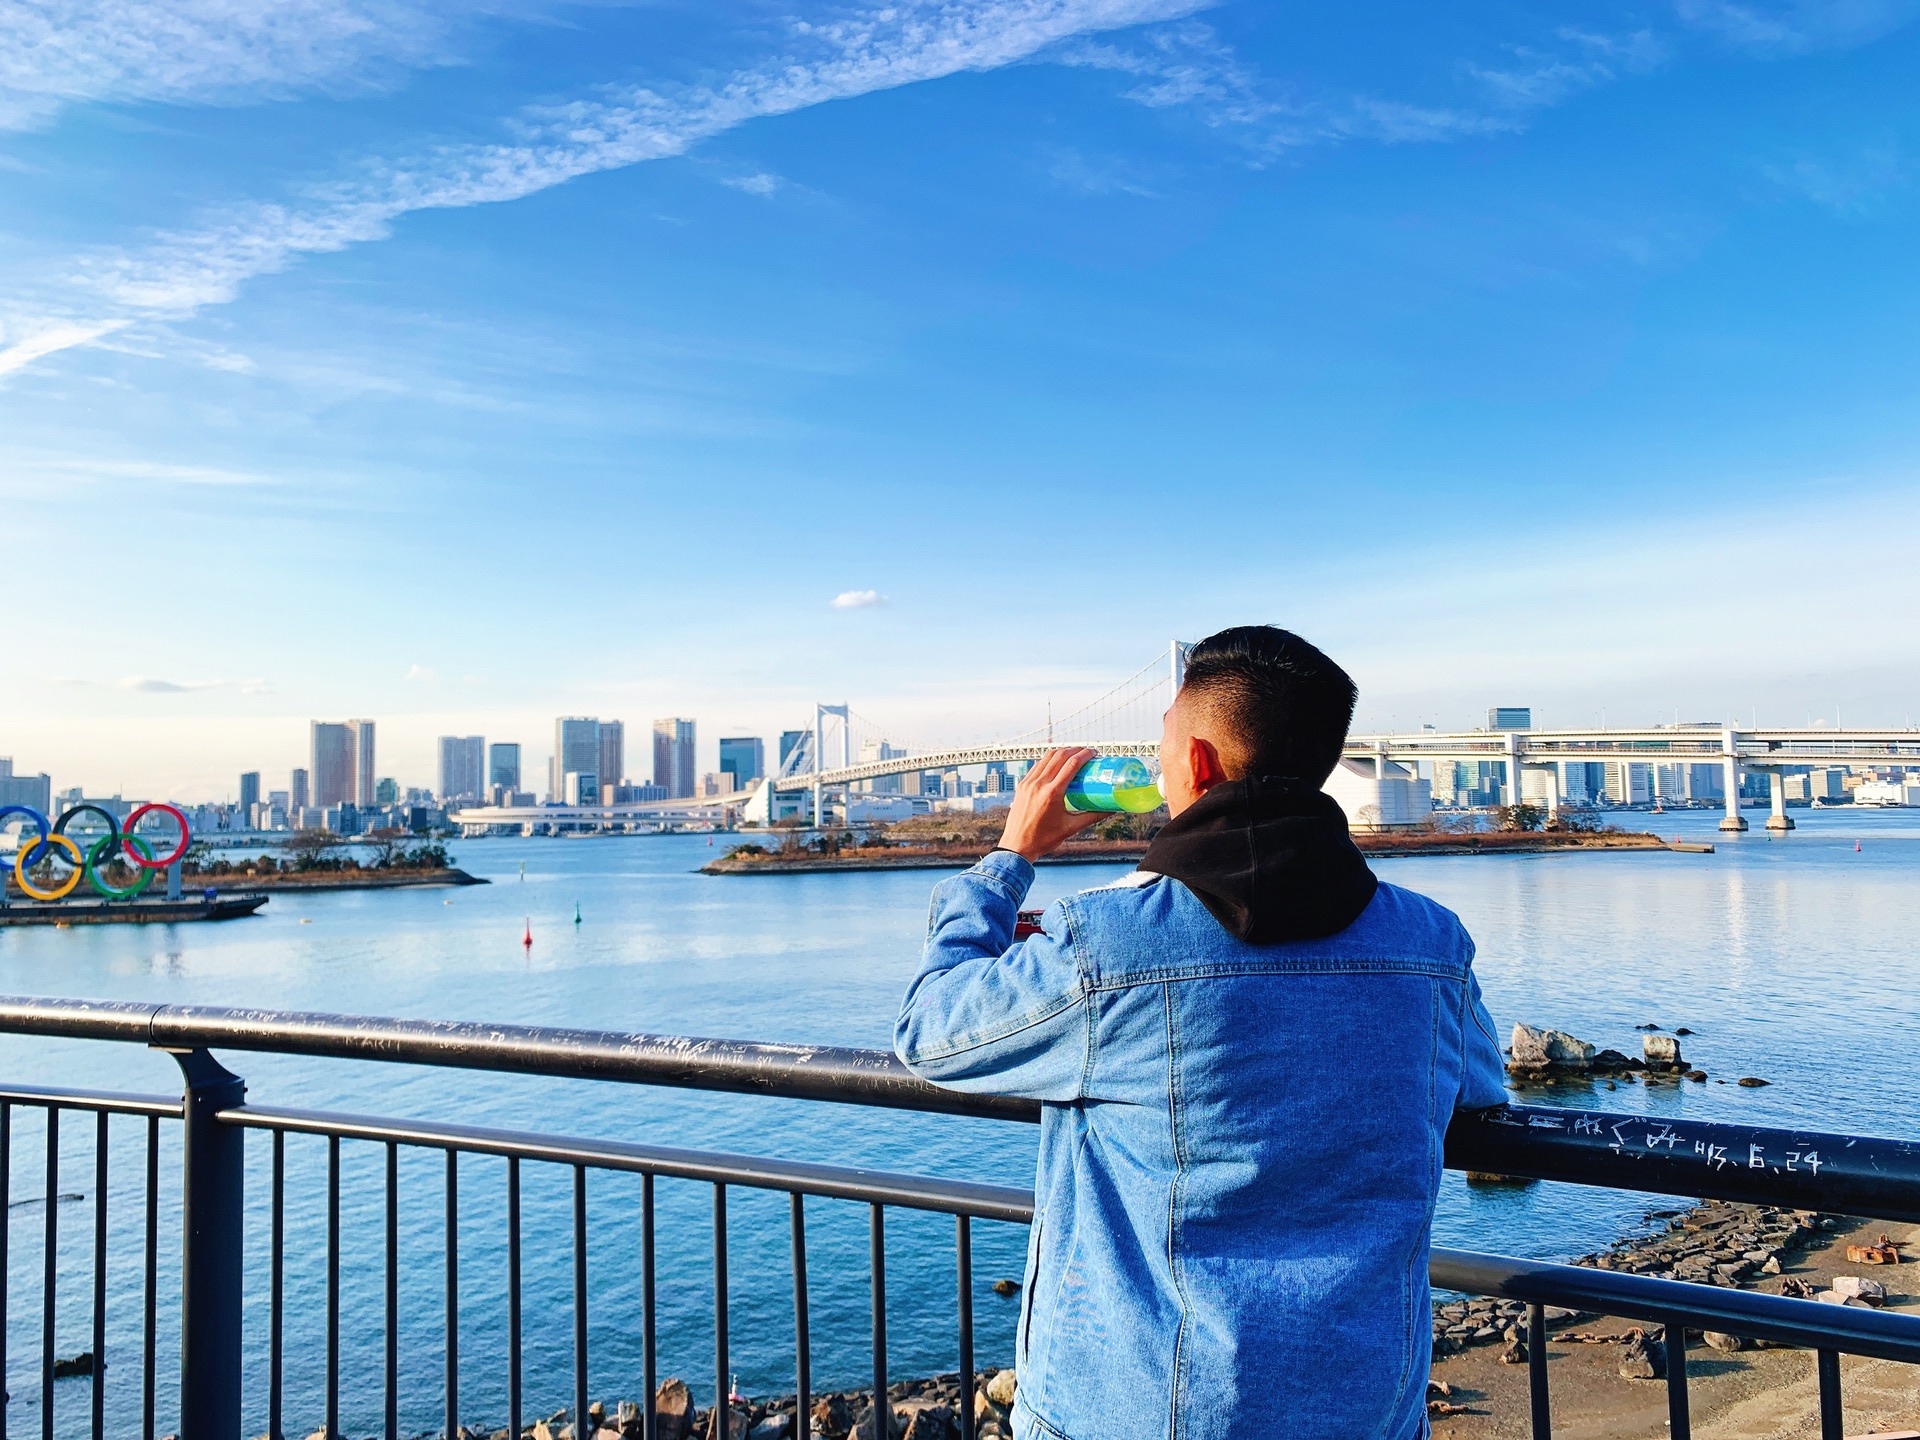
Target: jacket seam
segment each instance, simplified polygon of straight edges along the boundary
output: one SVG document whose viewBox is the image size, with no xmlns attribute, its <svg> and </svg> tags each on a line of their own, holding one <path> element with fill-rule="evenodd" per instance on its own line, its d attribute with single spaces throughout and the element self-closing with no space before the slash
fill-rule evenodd
<svg viewBox="0 0 1920 1440">
<path fill-rule="evenodd" d="M 914 1048 L 901 1057 L 911 1064 L 950 1058 L 994 1044 L 1037 1026 L 1088 1000 L 1085 990 L 1076 990 L 1042 1011 L 1036 1012 L 1007 1028 L 970 1036 L 961 1042 L 941 1048 Z"/>
<path fill-rule="evenodd" d="M 1105 991 L 1194 980 L 1272 975 L 1300 975 L 1407 974 L 1435 980 L 1461 982 L 1462 972 L 1448 964 L 1426 964 L 1416 959 L 1342 959 L 1337 961 L 1263 960 L 1257 962 L 1155 968 L 1108 979 L 1088 978 L 1090 990 Z"/>
<path fill-rule="evenodd" d="M 1188 1167 L 1181 1116 L 1180 1043 L 1172 985 L 1162 985 L 1168 1044 L 1168 1114 L 1175 1169 L 1168 1202 L 1168 1268 L 1180 1306 L 1180 1318 L 1177 1326 L 1171 1368 L 1171 1390 L 1168 1429 L 1169 1440 L 1180 1440 L 1188 1353 L 1188 1333 L 1191 1303 L 1180 1255 L 1180 1222 Z"/>
</svg>

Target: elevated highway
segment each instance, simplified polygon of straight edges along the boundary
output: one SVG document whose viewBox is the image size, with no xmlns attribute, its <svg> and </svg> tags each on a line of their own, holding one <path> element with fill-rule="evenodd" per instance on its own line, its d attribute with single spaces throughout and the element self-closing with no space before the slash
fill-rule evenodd
<svg viewBox="0 0 1920 1440">
<path fill-rule="evenodd" d="M 1350 736 L 1345 757 L 1362 762 L 1490 762 L 1544 773 L 1547 808 L 1557 809 L 1565 792 L 1563 764 L 1613 761 L 1631 764 L 1720 765 L 1727 807 L 1722 829 L 1747 829 L 1739 810 L 1739 777 L 1742 772 L 1767 772 L 1771 776 L 1772 828 L 1792 828 L 1785 814 L 1783 775 L 1788 768 L 1866 765 L 1920 767 L 1920 730 L 1748 729 L 1733 727 L 1674 726 L 1643 729 L 1612 729 L 1383 733 Z M 1038 759 L 1054 746 L 1029 742 L 923 752 L 776 777 L 769 782 L 775 792 L 824 794 L 884 777 Z M 1089 742 L 1098 753 L 1157 759 L 1157 740 Z"/>
</svg>

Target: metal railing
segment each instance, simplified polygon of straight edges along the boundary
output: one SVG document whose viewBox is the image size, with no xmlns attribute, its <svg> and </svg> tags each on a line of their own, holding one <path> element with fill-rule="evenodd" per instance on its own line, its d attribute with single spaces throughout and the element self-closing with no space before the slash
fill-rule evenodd
<svg viewBox="0 0 1920 1440">
<path fill-rule="evenodd" d="M 249 1130 L 271 1136 L 267 1367 L 267 1434 L 279 1440 L 283 1422 L 286 1136 L 318 1136 L 327 1142 L 325 1433 L 341 1435 L 341 1143 L 384 1149 L 384 1435 L 399 1437 L 399 1154 L 404 1147 L 445 1154 L 445 1435 L 459 1436 L 461 1157 L 505 1159 L 508 1335 L 505 1360 L 509 1433 L 523 1430 L 522 1163 L 572 1171 L 573 1395 L 576 1427 L 588 1411 L 588 1172 L 637 1174 L 640 1182 L 644 1440 L 657 1440 L 655 1179 L 712 1186 L 714 1414 L 729 1416 L 728 1189 L 743 1187 L 789 1195 L 794 1341 L 793 1435 L 806 1436 L 811 1393 L 806 1201 L 809 1197 L 868 1206 L 874 1405 L 887 1401 L 886 1210 L 944 1213 L 955 1218 L 956 1344 L 962 1440 L 975 1440 L 972 1221 L 1030 1222 L 1033 1196 L 1025 1189 L 735 1154 L 247 1104 L 242 1080 L 212 1057 L 216 1049 L 385 1061 L 754 1094 L 1019 1121 L 1038 1119 L 1036 1103 L 960 1095 L 916 1080 L 887 1052 L 537 1028 L 49 999 L 0 999 L 0 1033 L 133 1042 L 170 1051 L 184 1074 L 181 1098 L 17 1086 L 0 1090 L 0 1185 L 10 1194 L 14 1110 L 44 1109 L 47 1141 L 40 1434 L 53 1440 L 61 1116 L 95 1116 L 91 1436 L 105 1435 L 109 1122 L 116 1115 L 145 1122 L 141 1436 L 155 1437 L 161 1121 L 181 1124 L 179 1431 L 184 1440 L 237 1440 L 242 1433 L 244 1149 Z M 1574 1109 L 1509 1106 L 1456 1118 L 1446 1141 L 1449 1168 L 1920 1222 L 1920 1146 L 1899 1140 L 1656 1119 Z M 1823 1437 L 1841 1436 L 1840 1353 L 1920 1364 L 1920 1317 L 1587 1268 L 1440 1249 L 1431 1256 L 1432 1285 L 1526 1304 L 1533 1435 L 1551 1435 L 1545 1308 L 1553 1305 L 1663 1325 L 1671 1435 L 1690 1436 L 1685 1340 L 1688 1330 L 1712 1330 L 1815 1351 Z M 7 1285 L 11 1215 L 0 1210 L 0 1313 L 12 1314 Z M 733 1422 L 710 1427 L 710 1440 L 735 1440 Z M 17 1428 L 0 1407 L 0 1440 Z M 6 1374 L 5 1327 L 0 1325 L 0 1375 Z"/>
</svg>

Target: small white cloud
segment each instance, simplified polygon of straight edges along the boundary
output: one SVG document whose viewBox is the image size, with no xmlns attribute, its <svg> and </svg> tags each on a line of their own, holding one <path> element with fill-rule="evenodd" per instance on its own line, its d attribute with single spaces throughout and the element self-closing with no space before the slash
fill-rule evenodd
<svg viewBox="0 0 1920 1440">
<path fill-rule="evenodd" d="M 845 610 L 850 609 L 873 608 L 888 604 L 888 598 L 875 589 L 844 591 L 834 597 L 830 603 L 832 608 Z"/>
<path fill-rule="evenodd" d="M 432 668 L 415 663 L 409 666 L 403 677 L 406 681 L 429 682 L 437 680 L 437 672 Z"/>
<path fill-rule="evenodd" d="M 782 183 L 780 177 L 765 171 L 751 175 L 725 178 L 722 183 L 738 190 L 764 198 L 772 196 L 780 187 Z"/>
<path fill-rule="evenodd" d="M 152 694 L 178 694 L 217 688 L 226 683 L 222 681 L 176 682 L 159 678 L 132 676 L 121 679 L 119 683 L 121 688 L 139 693 Z"/>
</svg>

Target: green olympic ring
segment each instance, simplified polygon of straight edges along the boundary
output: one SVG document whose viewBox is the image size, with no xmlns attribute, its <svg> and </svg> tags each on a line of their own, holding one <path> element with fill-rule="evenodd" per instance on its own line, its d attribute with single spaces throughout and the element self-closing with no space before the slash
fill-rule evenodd
<svg viewBox="0 0 1920 1440">
<path fill-rule="evenodd" d="M 136 877 L 128 886 L 116 888 L 107 883 L 100 873 L 102 851 L 111 845 L 115 847 L 126 846 L 140 851 L 145 860 L 152 861 L 155 852 L 143 837 L 130 834 L 119 836 L 109 834 L 100 836 L 88 848 L 82 868 L 89 883 L 96 892 L 109 900 L 134 898 L 143 893 L 151 884 L 157 871 L 147 866 L 135 865 Z"/>
</svg>

